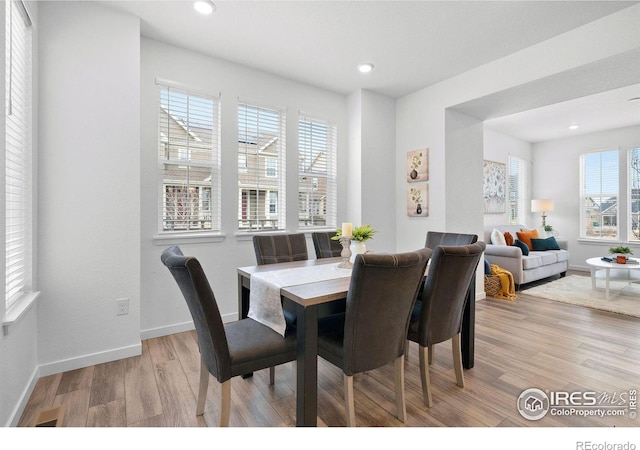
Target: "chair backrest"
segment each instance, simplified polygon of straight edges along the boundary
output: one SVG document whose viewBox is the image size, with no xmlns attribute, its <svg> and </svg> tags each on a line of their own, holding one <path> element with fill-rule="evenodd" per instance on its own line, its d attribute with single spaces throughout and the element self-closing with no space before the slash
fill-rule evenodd
<svg viewBox="0 0 640 450">
<path fill-rule="evenodd" d="M 334 232 L 312 232 L 312 239 L 317 259 L 325 258 L 340 257 L 342 250 L 342 246 L 339 241 L 330 239 L 337 234 Z"/>
<path fill-rule="evenodd" d="M 347 298 L 344 333 L 344 353 L 343 370 L 346 375 L 351 375 L 380 367 L 390 363 L 403 354 L 411 312 L 432 251 L 425 248 L 414 252 L 391 254 L 358 254 L 355 259 Z"/>
<path fill-rule="evenodd" d="M 197 334 L 199 347 L 202 358 L 210 373 L 217 377 L 219 382 L 223 382 L 231 378 L 231 363 L 226 335 L 223 323 L 215 297 L 207 278 L 198 260 L 194 257 L 184 256 L 179 246 L 172 246 L 163 251 L 161 258 L 162 262 L 170 271 L 177 283 L 185 299 L 193 319 Z"/>
<path fill-rule="evenodd" d="M 426 236 L 425 247 L 433 250 L 437 245 L 467 245 L 477 242 L 478 238 L 477 234 L 467 234 L 444 232 L 428 231 Z"/>
<path fill-rule="evenodd" d="M 304 233 L 298 233 L 294 234 L 260 235 L 253 235 L 253 242 L 257 265 L 263 265 L 277 263 L 303 260 L 307 260 L 308 256 L 306 240 Z"/>
<path fill-rule="evenodd" d="M 469 287 L 486 246 L 483 241 L 467 245 L 436 246 L 431 257 L 430 265 L 423 292 L 420 320 L 418 330 L 418 338 L 420 345 L 427 346 L 448 340 L 460 332 L 463 312 Z"/>
</svg>

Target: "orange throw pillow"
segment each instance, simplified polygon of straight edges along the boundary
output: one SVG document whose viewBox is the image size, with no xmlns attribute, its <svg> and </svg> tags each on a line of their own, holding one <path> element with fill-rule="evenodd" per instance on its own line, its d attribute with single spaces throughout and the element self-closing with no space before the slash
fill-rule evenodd
<svg viewBox="0 0 640 450">
<path fill-rule="evenodd" d="M 505 232 L 504 235 L 507 246 L 512 246 L 514 243 L 514 239 L 510 232 Z"/>
<path fill-rule="evenodd" d="M 525 243 L 529 248 L 529 249 L 533 249 L 533 246 L 530 239 L 535 238 L 535 239 L 539 238 L 537 229 L 532 229 L 534 230 L 525 230 L 518 232 L 516 232 L 518 239 L 519 240 Z"/>
</svg>

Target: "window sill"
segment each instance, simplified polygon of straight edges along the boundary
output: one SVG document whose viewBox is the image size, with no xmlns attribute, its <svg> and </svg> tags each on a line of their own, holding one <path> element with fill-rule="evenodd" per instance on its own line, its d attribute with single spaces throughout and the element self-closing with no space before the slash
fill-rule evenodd
<svg viewBox="0 0 640 450">
<path fill-rule="evenodd" d="M 19 321 L 25 314 L 36 302 L 37 298 L 41 292 L 37 291 L 35 292 L 30 292 L 26 293 L 8 310 L 7 310 L 2 322 L 3 330 L 3 335 L 7 336 L 9 332 L 9 328 Z"/>
<path fill-rule="evenodd" d="M 164 234 L 153 236 L 153 243 L 156 245 L 183 244 L 217 242 L 221 242 L 225 240 L 226 236 L 224 233 L 195 233 L 191 234 Z"/>
</svg>

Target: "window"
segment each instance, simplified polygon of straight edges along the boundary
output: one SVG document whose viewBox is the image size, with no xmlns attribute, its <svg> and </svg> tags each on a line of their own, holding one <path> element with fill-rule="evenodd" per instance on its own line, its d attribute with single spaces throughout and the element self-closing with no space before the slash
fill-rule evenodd
<svg viewBox="0 0 640 450">
<path fill-rule="evenodd" d="M 336 149 L 337 143 L 337 130 L 335 125 L 326 121 L 304 115 L 300 115 L 298 123 L 299 137 L 299 177 L 298 206 L 299 228 L 327 227 L 335 228 L 337 215 L 337 183 L 336 179 L 337 155 Z"/>
<path fill-rule="evenodd" d="M 628 156 L 628 178 L 629 182 L 628 187 L 628 194 L 629 202 L 628 206 L 629 216 L 629 241 L 640 242 L 640 147 L 629 149 Z"/>
<path fill-rule="evenodd" d="M 31 52 L 31 20 L 22 2 L 8 1 L 4 3 L 6 24 L 5 49 L 5 176 L 5 277 L 5 312 L 12 307 L 32 289 L 32 113 L 31 94 L 32 77 Z"/>
<path fill-rule="evenodd" d="M 238 217 L 238 229 L 243 231 L 282 230 L 286 229 L 285 216 L 285 157 L 286 151 L 285 138 L 286 134 L 285 121 L 285 112 L 279 109 L 248 104 L 241 101 L 238 106 L 238 161 L 243 161 L 244 167 L 239 162 L 238 173 L 238 190 L 239 194 Z"/>
<path fill-rule="evenodd" d="M 220 139 L 219 135 L 220 107 L 218 99 L 212 96 L 195 94 L 167 85 L 159 85 L 159 163 L 160 191 L 159 226 L 160 232 L 196 232 L 220 230 Z"/>
<path fill-rule="evenodd" d="M 617 240 L 619 235 L 618 226 L 619 167 L 619 152 L 618 149 L 588 153 L 580 155 L 580 204 L 581 224 L 580 237 L 585 238 Z"/>
<path fill-rule="evenodd" d="M 527 185 L 528 171 L 526 160 L 517 157 L 509 156 L 508 161 L 508 191 L 509 205 L 508 203 L 509 224 L 526 224 L 527 210 L 527 196 L 528 190 Z"/>
</svg>

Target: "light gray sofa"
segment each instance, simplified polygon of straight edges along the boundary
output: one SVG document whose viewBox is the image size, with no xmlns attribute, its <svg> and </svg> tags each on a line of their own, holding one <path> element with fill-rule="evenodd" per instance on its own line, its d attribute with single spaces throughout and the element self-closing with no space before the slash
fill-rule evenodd
<svg viewBox="0 0 640 450">
<path fill-rule="evenodd" d="M 566 240 L 556 239 L 561 250 L 534 251 L 530 250 L 529 255 L 524 256 L 520 248 L 515 246 L 496 245 L 491 243 L 491 233 L 495 228 L 503 232 L 508 231 L 517 239 L 516 232 L 526 227 L 519 225 L 495 225 L 484 227 L 484 242 L 486 243 L 485 258 L 490 264 L 495 264 L 512 273 L 517 289 L 524 284 L 559 274 L 564 277 L 569 265 L 569 254 Z"/>
</svg>

